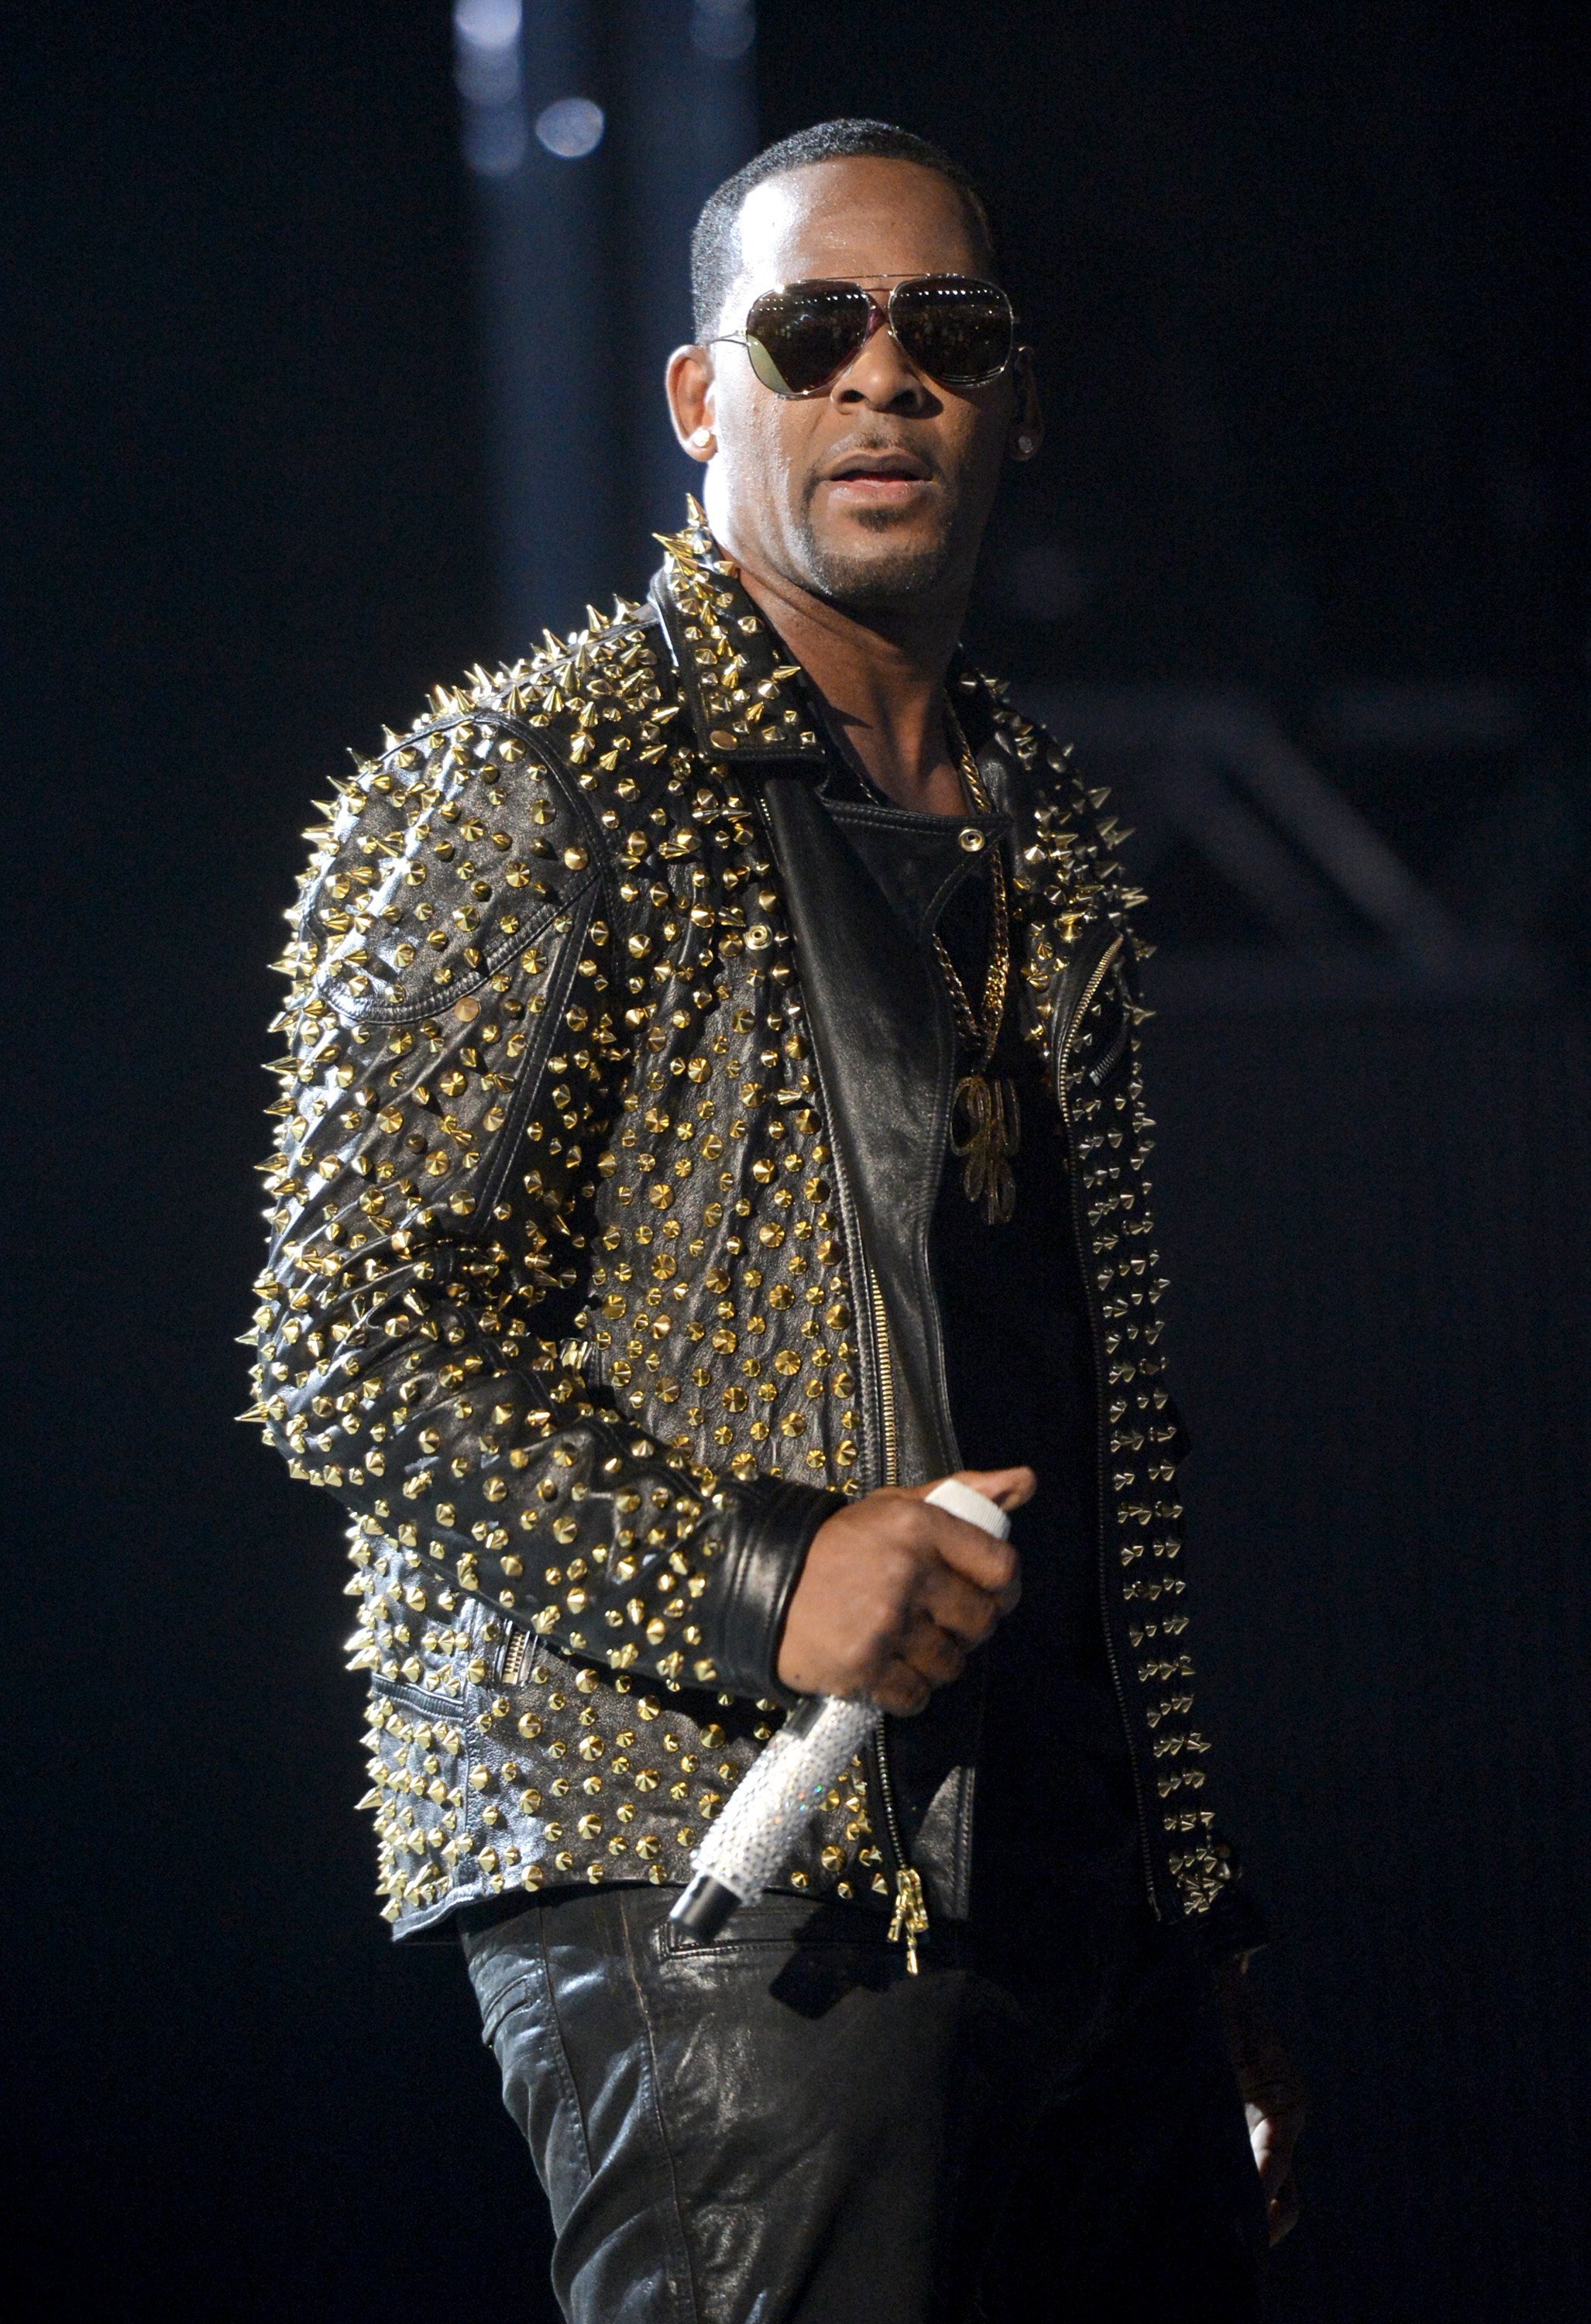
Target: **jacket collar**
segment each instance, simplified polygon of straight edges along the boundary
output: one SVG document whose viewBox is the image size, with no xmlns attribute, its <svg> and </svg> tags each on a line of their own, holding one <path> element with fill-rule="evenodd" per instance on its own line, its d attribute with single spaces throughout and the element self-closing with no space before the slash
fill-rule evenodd
<svg viewBox="0 0 1591 2324">
<path fill-rule="evenodd" d="M 650 590 L 672 653 L 685 706 L 701 751 L 726 761 L 824 763 L 828 752 L 802 676 L 740 583 L 736 567 L 712 537 L 700 507 L 692 498 L 685 528 L 673 536 L 660 536 L 667 557 Z"/>
<path fill-rule="evenodd" d="M 687 523 L 677 534 L 658 536 L 667 556 L 649 593 L 667 641 L 685 706 L 699 749 L 726 761 L 804 763 L 821 770 L 832 755 L 804 676 L 740 584 L 738 569 L 713 537 L 694 497 L 687 499 Z M 1010 769 L 998 744 L 990 686 L 958 651 L 947 680 L 951 699 L 998 810 L 1010 811 Z"/>
</svg>

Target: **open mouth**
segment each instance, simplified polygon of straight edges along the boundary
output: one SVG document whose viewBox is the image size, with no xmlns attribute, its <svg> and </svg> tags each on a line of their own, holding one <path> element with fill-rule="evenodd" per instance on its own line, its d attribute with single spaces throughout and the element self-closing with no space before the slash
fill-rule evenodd
<svg viewBox="0 0 1591 2324">
<path fill-rule="evenodd" d="M 910 499 L 931 481 L 926 464 L 904 450 L 858 450 L 835 460 L 823 480 L 848 496 L 883 502 Z"/>
</svg>

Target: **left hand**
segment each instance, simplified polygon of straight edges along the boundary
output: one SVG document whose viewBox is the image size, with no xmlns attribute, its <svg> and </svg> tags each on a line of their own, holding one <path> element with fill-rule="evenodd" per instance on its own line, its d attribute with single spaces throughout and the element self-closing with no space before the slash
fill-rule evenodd
<svg viewBox="0 0 1591 2324">
<path fill-rule="evenodd" d="M 1255 2159 L 1266 2200 L 1269 2234 L 1273 2247 L 1297 2224 L 1299 2199 L 1292 2169 L 1293 2154 L 1305 2120 L 1306 2100 L 1302 2081 L 1265 2008 L 1247 1979 L 1245 1962 L 1235 1959 L 1217 1969 L 1216 1986 L 1230 2056 L 1244 2104 Z"/>
</svg>

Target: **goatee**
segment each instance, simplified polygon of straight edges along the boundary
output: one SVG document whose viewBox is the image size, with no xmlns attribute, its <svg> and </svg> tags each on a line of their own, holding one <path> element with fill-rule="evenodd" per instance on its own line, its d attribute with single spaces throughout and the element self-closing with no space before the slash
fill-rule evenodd
<svg viewBox="0 0 1591 2324">
<path fill-rule="evenodd" d="M 887 547 L 872 556 L 847 557 L 824 545 L 809 526 L 802 526 L 802 539 L 810 585 L 815 593 L 842 611 L 863 614 L 898 611 L 936 594 L 951 572 L 953 562 L 952 546 L 947 534 L 931 541 Z"/>
</svg>

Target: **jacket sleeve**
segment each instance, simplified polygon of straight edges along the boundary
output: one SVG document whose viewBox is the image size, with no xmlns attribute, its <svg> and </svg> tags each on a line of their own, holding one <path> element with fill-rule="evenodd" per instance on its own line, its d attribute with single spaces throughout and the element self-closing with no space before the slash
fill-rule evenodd
<svg viewBox="0 0 1591 2324">
<path fill-rule="evenodd" d="M 259 1420 L 297 1474 L 330 1489 L 376 1534 L 401 1545 L 408 1608 L 446 1617 L 467 1592 L 575 1655 L 660 1680 L 770 1696 L 784 1615 L 813 1534 L 843 1497 L 774 1477 L 724 1480 L 621 1418 L 570 1331 L 585 1297 L 592 1208 L 630 1049 L 609 963 L 616 941 L 602 882 L 603 834 L 590 798 L 510 721 L 461 696 L 360 771 L 317 840 L 283 967 L 291 978 L 276 1152 L 266 1167 L 271 1240 L 256 1315 Z"/>
</svg>

